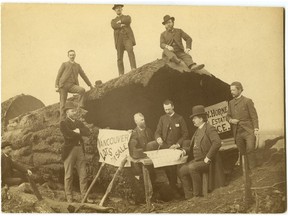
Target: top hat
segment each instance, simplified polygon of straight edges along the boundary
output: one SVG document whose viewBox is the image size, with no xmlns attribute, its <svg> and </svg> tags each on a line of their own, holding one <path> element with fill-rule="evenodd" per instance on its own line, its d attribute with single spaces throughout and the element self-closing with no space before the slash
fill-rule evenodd
<svg viewBox="0 0 288 216">
<path fill-rule="evenodd" d="M 8 146 L 12 146 L 12 143 L 6 140 L 2 140 L 1 145 L 1 149 L 2 149 Z"/>
<path fill-rule="evenodd" d="M 69 109 L 75 109 L 78 107 L 75 105 L 76 104 L 71 101 L 68 101 L 65 105 L 64 112 L 65 112 Z"/>
<path fill-rule="evenodd" d="M 114 6 L 112 8 L 114 11 L 116 7 L 124 7 L 124 5 L 120 4 L 114 4 Z"/>
<path fill-rule="evenodd" d="M 192 113 L 189 118 L 193 118 L 195 116 L 203 115 L 207 115 L 207 113 L 205 111 L 205 107 L 202 105 L 197 105 L 192 108 Z"/>
<path fill-rule="evenodd" d="M 162 24 L 165 25 L 167 21 L 171 19 L 174 23 L 175 19 L 174 17 L 170 17 L 169 15 L 165 15 L 163 18 L 163 20 Z"/>
</svg>

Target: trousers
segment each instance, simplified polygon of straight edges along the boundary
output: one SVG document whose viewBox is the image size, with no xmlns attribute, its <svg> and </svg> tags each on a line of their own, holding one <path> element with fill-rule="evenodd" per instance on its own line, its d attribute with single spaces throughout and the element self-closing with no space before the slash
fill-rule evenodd
<svg viewBox="0 0 288 216">
<path fill-rule="evenodd" d="M 75 93 L 79 94 L 79 107 L 84 107 L 84 98 L 85 90 L 84 88 L 77 85 L 71 85 L 67 86 L 63 86 L 63 87 L 59 89 L 60 99 L 60 116 L 61 120 L 64 120 L 66 116 L 66 113 L 64 111 L 65 106 L 68 95 L 68 93 Z"/>
<path fill-rule="evenodd" d="M 72 189 L 73 181 L 73 170 L 75 166 L 77 170 L 79 178 L 80 188 L 81 195 L 84 196 L 88 188 L 88 178 L 86 168 L 86 163 L 85 156 L 81 145 L 73 147 L 73 148 L 68 156 L 65 160 L 64 162 L 65 176 L 64 187 L 66 195 L 66 197 L 72 197 L 73 195 Z"/>
<path fill-rule="evenodd" d="M 123 75 L 124 73 L 124 68 L 123 59 L 124 51 L 126 50 L 128 54 L 131 69 L 135 68 L 136 70 L 136 64 L 135 55 L 133 49 L 133 44 L 126 34 L 120 34 L 119 39 L 117 46 L 117 63 L 119 75 Z"/>
<path fill-rule="evenodd" d="M 204 172 L 209 171 L 209 164 L 204 163 L 204 160 L 196 161 L 192 160 L 182 165 L 179 169 L 178 173 L 180 180 L 181 180 L 185 196 L 186 199 L 191 198 L 194 194 L 194 196 L 200 196 L 202 193 L 202 178 L 201 174 Z M 193 189 L 193 195 L 192 194 L 192 187 Z"/>
<path fill-rule="evenodd" d="M 184 61 L 185 64 L 189 67 L 190 67 L 194 64 L 195 64 L 191 56 L 191 55 L 188 54 L 181 50 L 177 51 L 171 51 L 166 48 L 164 48 L 163 52 L 163 56 L 168 56 L 166 57 L 170 60 L 174 57 L 176 57 Z"/>
</svg>

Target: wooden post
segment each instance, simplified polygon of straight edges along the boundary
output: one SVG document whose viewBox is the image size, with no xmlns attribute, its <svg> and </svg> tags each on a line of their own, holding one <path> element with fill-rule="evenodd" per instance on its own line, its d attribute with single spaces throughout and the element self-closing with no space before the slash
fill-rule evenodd
<svg viewBox="0 0 288 216">
<path fill-rule="evenodd" d="M 151 208 L 151 200 L 153 193 L 152 183 L 151 182 L 149 172 L 146 166 L 144 164 L 142 165 L 143 177 L 145 190 L 146 204 L 147 212 L 151 212 L 149 211 L 153 208 Z"/>
<path fill-rule="evenodd" d="M 108 188 L 107 188 L 105 193 L 99 205 L 102 206 L 103 206 L 103 205 L 105 201 L 112 189 L 114 183 L 117 176 L 120 172 L 126 163 L 127 161 L 127 157 L 125 157 L 122 161 L 120 165 L 116 171 L 113 177 L 113 178 L 108 186 Z"/>
<path fill-rule="evenodd" d="M 38 200 L 41 201 L 43 199 L 42 196 L 39 191 L 36 185 L 36 184 L 32 178 L 28 175 L 27 176 L 28 180 L 33 191 Z"/>
<path fill-rule="evenodd" d="M 209 179 L 209 173 L 208 175 L 209 170 L 208 172 L 203 172 L 202 175 L 202 192 L 204 197 L 207 197 L 208 193 L 209 182 L 208 177 Z"/>
<path fill-rule="evenodd" d="M 247 156 L 246 155 L 242 155 L 242 166 L 244 181 L 244 194 L 245 208 L 247 209 L 249 206 L 252 200 L 251 183 L 251 179 L 249 175 L 249 171 L 248 164 Z"/>
<path fill-rule="evenodd" d="M 96 181 L 98 178 L 105 164 L 105 162 L 102 162 L 102 163 L 95 177 L 89 187 L 86 193 L 85 194 L 85 195 L 82 200 L 81 203 L 81 204 L 86 203 L 85 202 L 92 188 L 96 182 Z M 75 213 L 78 212 L 81 207 L 81 205 L 75 210 Z"/>
</svg>

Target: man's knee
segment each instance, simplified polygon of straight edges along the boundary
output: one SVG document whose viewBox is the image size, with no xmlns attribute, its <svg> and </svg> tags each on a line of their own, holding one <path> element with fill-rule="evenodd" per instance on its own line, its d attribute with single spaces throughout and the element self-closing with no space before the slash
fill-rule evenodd
<svg viewBox="0 0 288 216">
<path fill-rule="evenodd" d="M 79 87 L 79 89 L 78 93 L 81 95 L 83 95 L 85 93 L 85 89 L 81 87 Z"/>
<path fill-rule="evenodd" d="M 159 146 L 159 145 L 156 141 L 152 141 L 148 143 L 147 143 L 146 147 L 146 151 L 148 151 L 157 150 Z"/>
</svg>

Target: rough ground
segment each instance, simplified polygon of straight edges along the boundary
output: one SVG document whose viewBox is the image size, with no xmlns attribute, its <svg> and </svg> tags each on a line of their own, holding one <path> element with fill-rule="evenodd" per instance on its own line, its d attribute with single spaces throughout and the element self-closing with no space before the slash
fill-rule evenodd
<svg viewBox="0 0 288 216">
<path fill-rule="evenodd" d="M 270 153 L 263 165 L 252 170 L 252 180 L 253 202 L 248 209 L 244 209 L 243 195 L 244 197 L 242 175 L 240 167 L 236 167 L 233 172 L 228 186 L 214 190 L 205 198 L 194 198 L 187 200 L 175 200 L 168 202 L 163 202 L 157 201 L 152 204 L 155 206 L 154 213 L 235 213 L 239 212 L 254 213 L 282 213 L 286 211 L 287 196 L 286 195 L 286 166 L 284 146 L 284 141 L 282 138 L 270 151 Z M 8 192 L 9 198 L 2 192 L 2 212 L 9 212 L 68 212 L 66 202 L 64 206 L 65 199 L 63 189 L 60 185 L 52 190 L 50 185 L 46 183 L 38 187 L 45 200 L 46 206 L 41 202 L 37 201 L 36 197 L 29 191 L 29 187 L 25 185 L 10 188 Z M 119 197 L 110 197 L 104 205 L 110 207 L 114 207 L 116 212 L 123 213 L 135 213 L 146 212 L 145 204 L 136 205 L 134 201 L 124 196 Z M 100 192 L 92 194 L 96 204 L 99 203 L 104 192 Z M 84 208 L 79 212 L 95 212 L 95 210 Z M 47 205 L 54 205 L 53 209 L 47 209 Z M 124 182 L 118 181 L 118 187 Z M 80 200 L 79 193 L 76 199 Z M 62 206 L 60 202 L 64 202 Z"/>
</svg>

